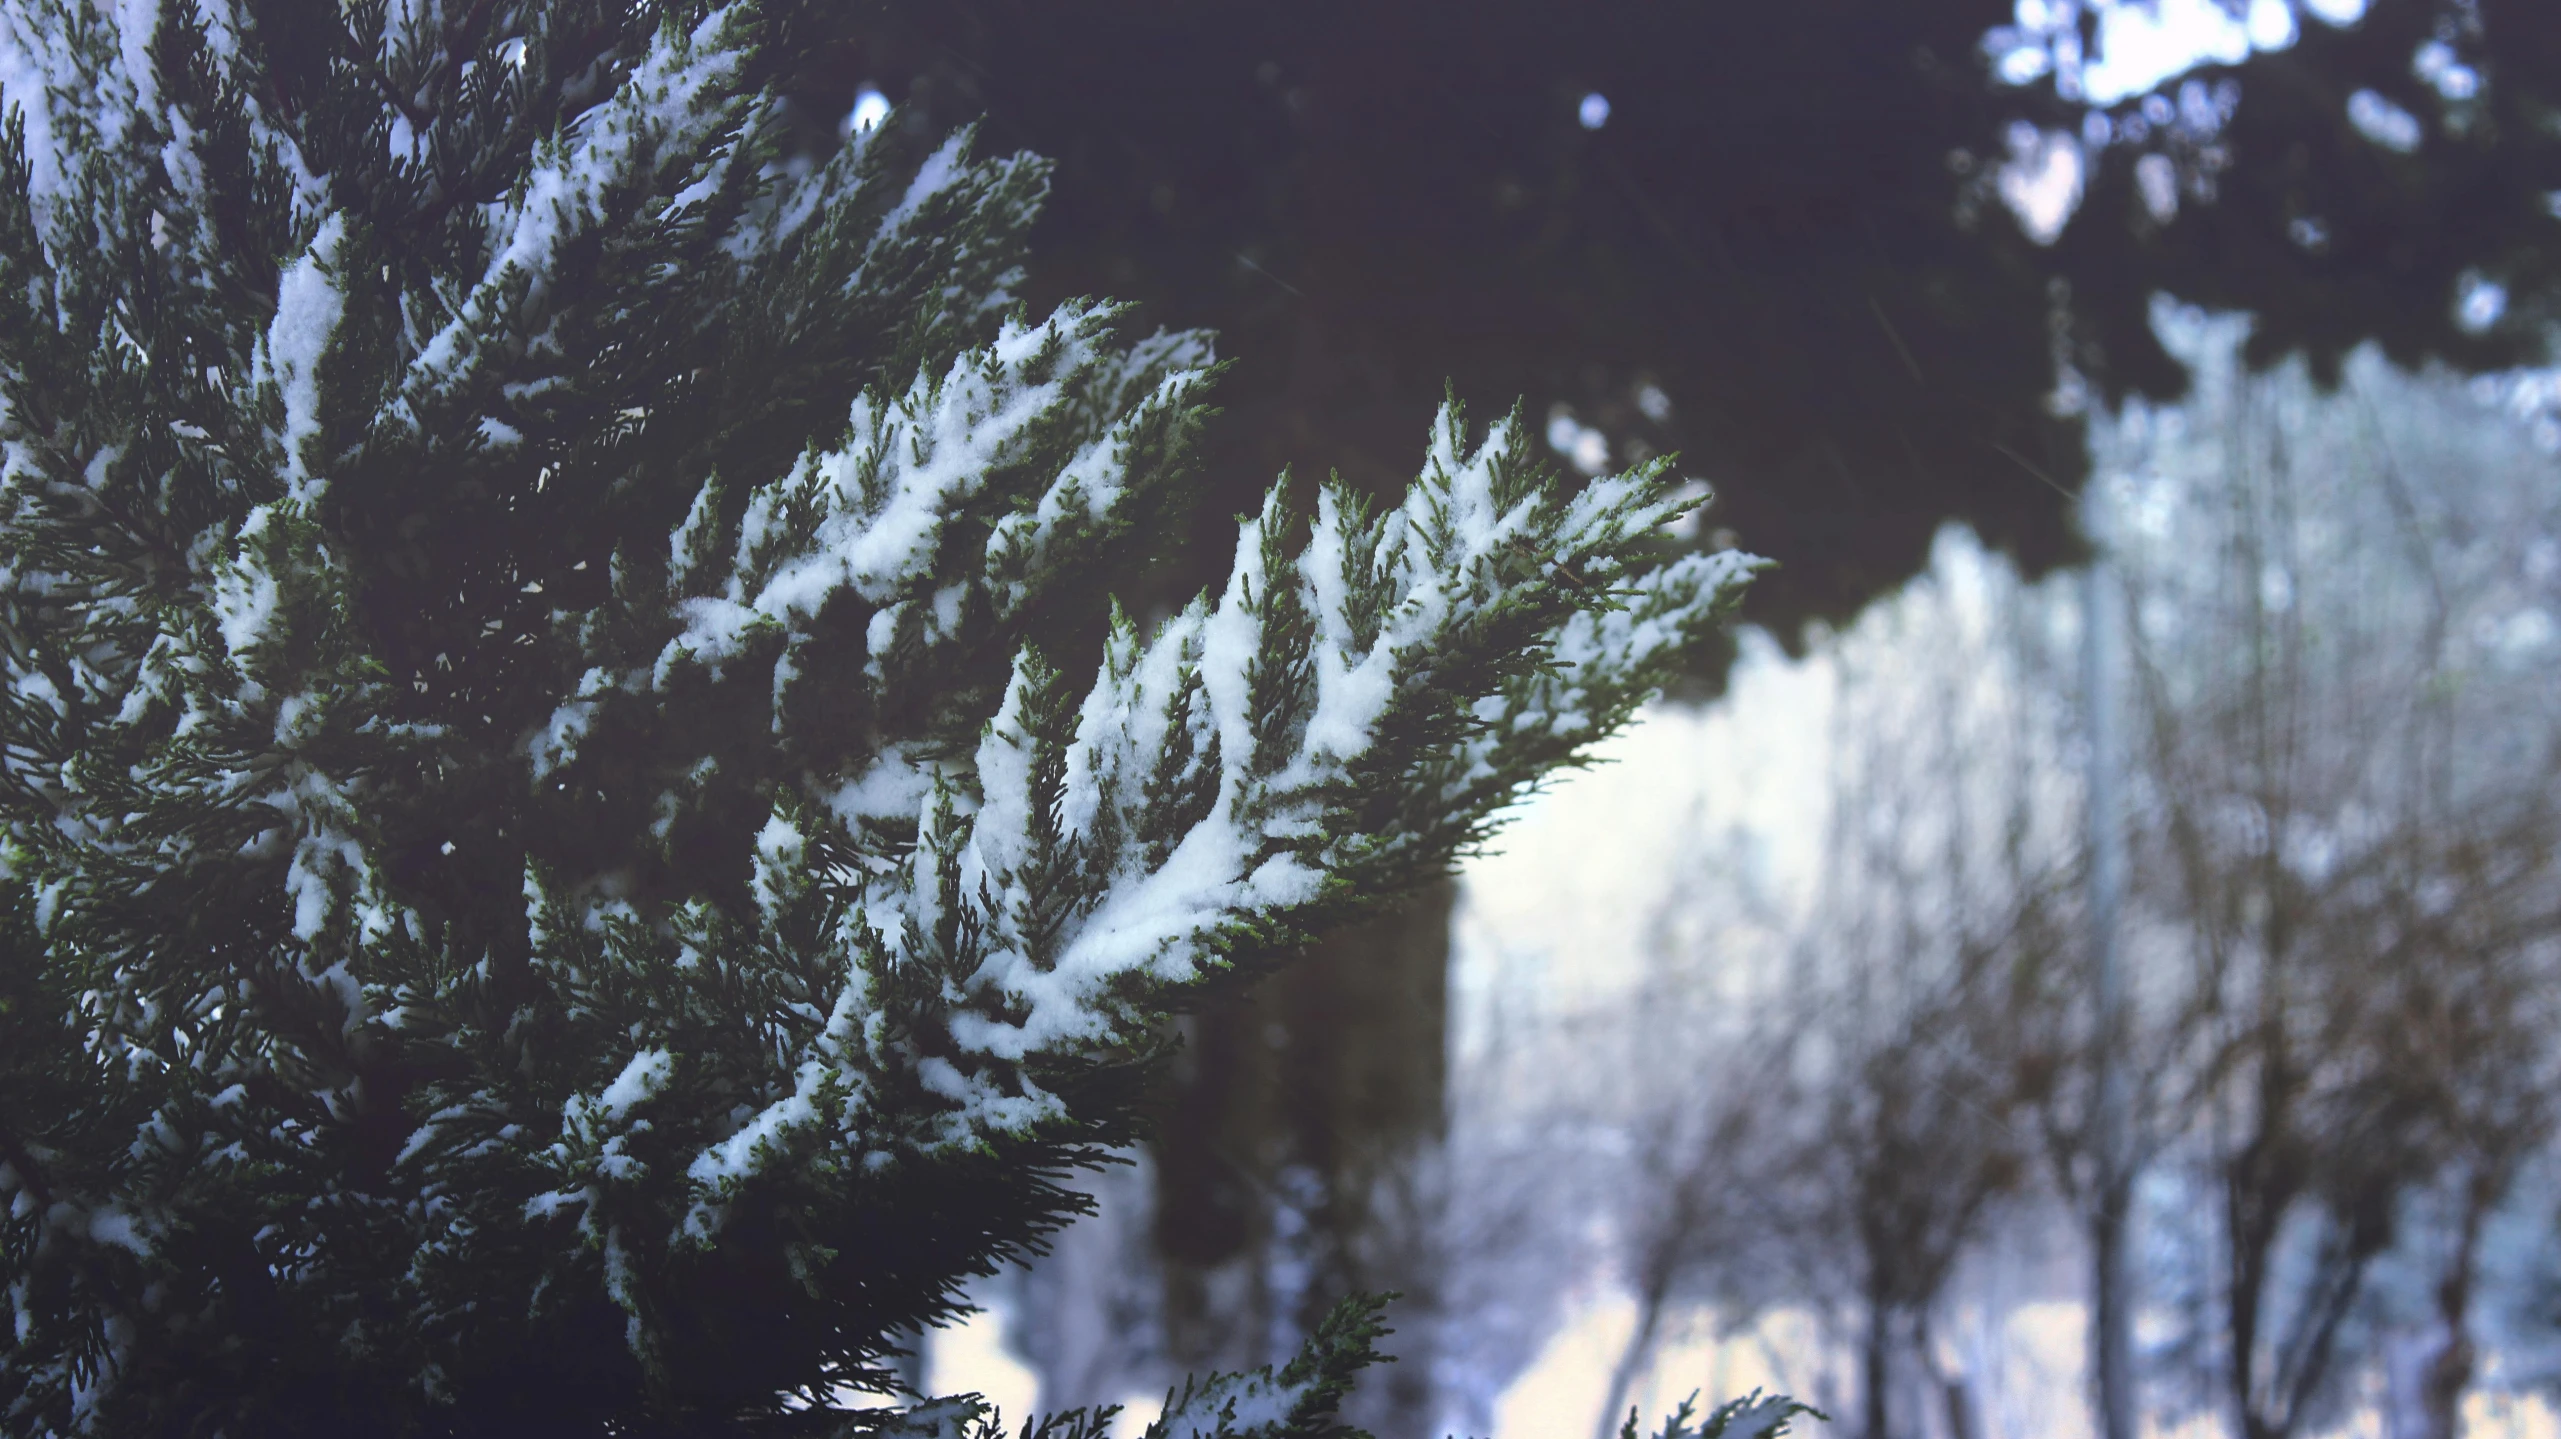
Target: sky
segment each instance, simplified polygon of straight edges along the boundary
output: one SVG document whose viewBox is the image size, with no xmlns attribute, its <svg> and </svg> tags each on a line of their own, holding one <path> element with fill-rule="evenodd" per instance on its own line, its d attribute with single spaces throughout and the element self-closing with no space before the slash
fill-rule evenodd
<svg viewBox="0 0 2561 1439">
<path fill-rule="evenodd" d="M 2013 25 L 1995 31 L 1985 42 L 1997 75 L 2022 85 L 2061 70 L 2067 94 L 2073 86 L 2093 107 L 2106 108 L 2166 88 L 2199 65 L 2241 63 L 2254 52 L 2285 50 L 2297 41 L 2303 23 L 2349 26 L 2363 16 L 2365 0 L 2148 0 L 2016 0 Z M 2022 121 L 1999 179 L 2000 193 L 2031 238 L 2048 245 L 2058 238 L 2080 202 L 2086 163 L 2082 138 L 2063 131 L 2039 133 Z M 2096 48 L 2082 55 L 2077 20 L 2085 12 L 2097 13 Z M 2389 105 L 2372 91 L 2360 91 L 2354 103 Z M 2352 117 L 2377 143 L 2391 143 L 2361 117 Z"/>
<path fill-rule="evenodd" d="M 1569 1002 L 1596 1000 L 1633 978 L 1644 930 L 1673 887 L 1673 867 L 1664 861 L 1695 837 L 1741 828 L 1767 840 L 1769 877 L 1790 888 L 1810 877 L 1830 796 L 1824 779 L 1833 679 L 1826 663 L 1790 661 L 1768 635 L 1746 630 L 1726 700 L 1708 708 L 1660 703 L 1645 710 L 1630 728 L 1597 747 L 1592 767 L 1566 776 L 1513 808 L 1488 850 L 1464 865 L 1454 978 L 1463 994 L 1495 950 L 1577 956 L 1552 993 Z"/>
<path fill-rule="evenodd" d="M 2365 12 L 2365 0 L 2184 0 L 2042 0 L 2016 0 L 2014 26 L 1993 35 L 1989 45 L 2000 73 L 2015 83 L 2028 83 L 2058 66 L 2075 72 L 2084 97 L 2094 105 L 2109 106 L 2156 90 L 2200 64 L 2237 64 L 2255 51 L 2281 50 L 2293 44 L 2305 19 L 2338 27 L 2353 24 Z M 2086 9 L 2098 15 L 2098 42 L 2095 54 L 2076 58 L 2075 19 Z"/>
</svg>

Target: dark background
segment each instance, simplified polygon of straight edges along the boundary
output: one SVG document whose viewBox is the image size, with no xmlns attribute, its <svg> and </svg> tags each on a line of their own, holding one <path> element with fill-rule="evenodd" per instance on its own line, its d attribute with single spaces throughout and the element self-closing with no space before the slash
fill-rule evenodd
<svg viewBox="0 0 2561 1439">
<path fill-rule="evenodd" d="M 2475 368 L 2515 362 L 2538 337 L 2555 260 L 2549 193 L 2561 189 L 2561 15 L 2534 0 L 2384 0 L 2345 30 L 2304 14 L 2292 48 L 2182 77 L 2229 102 L 2210 128 L 2142 122 L 2143 96 L 2120 102 L 2079 213 L 2053 246 L 2031 243 L 1991 190 L 2016 123 L 2083 134 L 2091 112 L 2049 77 L 2022 88 L 1991 79 L 1985 40 L 2013 16 L 1992 0 L 1356 4 L 958 3 L 886 6 L 837 54 L 813 58 L 810 113 L 839 116 L 862 85 L 880 87 L 915 125 L 980 124 L 985 145 L 1035 150 L 1058 164 L 1025 298 L 1036 308 L 1078 293 L 1136 301 L 1149 322 L 1216 329 L 1231 361 L 1200 525 L 1209 538 L 1284 464 L 1381 488 L 1408 478 L 1445 385 L 1485 418 L 1525 399 L 1535 430 L 1558 401 L 1622 440 L 1673 451 L 1720 494 L 1711 521 L 1783 566 L 1755 586 L 1747 615 L 1786 632 L 1810 618 L 1838 620 L 1913 571 L 1938 524 L 1957 517 L 2035 570 L 2072 553 L 2063 497 L 2083 467 L 2078 418 L 2052 405 L 2061 361 L 2100 398 L 2177 395 L 2186 380 L 2148 328 L 2153 293 L 2257 315 L 2256 359 L 2305 350 L 2322 370 L 2369 336 L 2405 364 L 2436 358 Z M 2451 105 L 2411 70 L 2413 49 L 2440 35 L 2489 78 L 2477 103 Z M 2348 96 L 2377 90 L 2426 125 L 2417 154 L 2385 151 L 2348 124 Z M 2454 323 L 2458 277 L 2477 268 L 2513 295 L 2504 324 L 2477 336 Z M 2144 154 L 2171 158 L 2190 196 L 2169 224 L 2150 219 L 2132 177 Z M 1631 403 L 1646 382 L 1673 403 L 1661 424 Z M 1608 97 L 1607 124 L 1586 130 L 1576 108 L 1590 92 Z"/>
</svg>

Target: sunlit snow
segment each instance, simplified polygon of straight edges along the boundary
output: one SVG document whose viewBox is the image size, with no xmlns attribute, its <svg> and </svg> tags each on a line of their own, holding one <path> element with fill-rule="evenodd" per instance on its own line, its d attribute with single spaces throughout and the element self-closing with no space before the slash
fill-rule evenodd
<svg viewBox="0 0 2561 1439">
<path fill-rule="evenodd" d="M 2411 113 L 2374 90 L 2362 88 L 2350 96 L 2345 108 L 2349 121 L 2366 139 L 2383 148 L 2401 154 L 2412 154 L 2419 148 L 2423 137 L 2422 125 Z"/>
<path fill-rule="evenodd" d="M 1995 33 L 1990 42 L 1997 72 L 2012 84 L 2032 83 L 2061 68 L 2083 101 L 2107 107 L 2157 90 L 2201 65 L 2238 65 L 2254 52 L 2284 50 L 2298 39 L 2297 7 L 2284 0 L 2249 0 L 2235 10 L 2216 0 L 2043 0 L 2017 0 L 2014 26 Z M 2303 0 L 2299 8 L 2333 27 L 2355 24 L 2363 15 L 2366 0 Z M 2083 55 L 2076 25 L 2084 10 L 2097 16 L 2095 46 Z"/>
<path fill-rule="evenodd" d="M 892 105 L 883 93 L 875 88 L 866 87 L 858 93 L 844 124 L 845 130 L 850 133 L 876 128 L 888 116 Z"/>
</svg>

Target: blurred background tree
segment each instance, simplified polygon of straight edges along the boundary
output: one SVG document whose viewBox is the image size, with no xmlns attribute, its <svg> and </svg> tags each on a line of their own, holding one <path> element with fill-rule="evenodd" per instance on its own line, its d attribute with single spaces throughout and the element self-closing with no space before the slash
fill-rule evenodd
<svg viewBox="0 0 2561 1439">
<path fill-rule="evenodd" d="M 2164 314 L 2162 325 L 2199 376 L 2176 422 L 2135 412 L 2103 428 L 2095 453 L 2125 480 L 2121 531 L 2136 677 L 2139 903 L 2197 997 L 2204 1070 L 2176 1164 L 2216 1209 L 2223 1260 L 2200 1331 L 2185 1337 L 2250 1439 L 2274 1439 L 2328 1425 L 2350 1404 L 2375 1324 L 2414 1329 L 2396 1404 L 2402 1433 L 2450 1436 L 2475 1362 L 2469 1328 L 2483 1230 L 2552 1130 L 2556 1059 L 2549 997 L 2561 980 L 2561 799 L 2561 739 L 2550 667 L 2536 656 L 2561 522 L 2551 463 L 2520 426 L 2444 375 L 2407 376 L 2370 351 L 2349 357 L 2326 394 L 2309 365 L 2249 374 L 2243 322 Z M 2377 1285 L 2397 1268 L 2412 1296 Z"/>
<path fill-rule="evenodd" d="M 2251 372 L 2245 320 L 2161 307 L 2156 326 L 2196 379 L 2179 406 L 2131 406 L 2092 425 L 2097 498 L 2110 509 L 2133 681 L 2128 687 L 2127 1063 L 2143 1263 L 2131 1277 L 2152 1337 L 2138 1360 L 2138 1413 L 2257 1438 L 2338 1431 L 2366 1407 L 2390 1439 L 2447 1439 L 2482 1392 L 2555 1392 L 2551 1166 L 2561 1085 L 2561 686 L 2552 664 L 2561 599 L 2561 460 L 2540 401 L 2553 373 L 2474 383 L 2355 351 L 2326 391 L 2304 361 Z M 1813 1312 L 1867 1436 L 2045 1432 L 1979 1384 L 2006 1356 L 1948 1332 L 2039 1299 L 2087 1300 L 2080 1278 L 2034 1273 L 2055 1229 L 2089 1222 L 2098 1042 L 2085 920 L 2087 695 L 2075 670 L 2087 591 L 2019 574 L 1955 532 L 1922 575 L 1814 649 L 1831 698 L 1823 777 L 1834 815 L 1811 871 L 1792 894 L 1756 899 L 1743 837 L 1707 831 L 1657 928 L 1652 970 L 1594 1050 L 1644 1053 L 1642 1102 L 1602 1101 L 1584 1116 L 1662 1146 L 1622 1167 L 1613 1266 L 1639 1303 L 1639 1341 L 1697 1314 L 1739 1333 L 1788 1310 Z"/>
</svg>

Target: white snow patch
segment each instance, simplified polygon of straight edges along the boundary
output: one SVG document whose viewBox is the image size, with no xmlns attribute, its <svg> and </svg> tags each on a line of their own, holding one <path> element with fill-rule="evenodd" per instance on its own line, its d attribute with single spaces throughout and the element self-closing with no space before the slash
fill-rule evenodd
<svg viewBox="0 0 2561 1439">
<path fill-rule="evenodd" d="M 672 1052 L 662 1048 L 651 1048 L 637 1052 L 617 1077 L 598 1097 L 598 1110 L 608 1119 L 618 1122 L 626 1118 L 632 1109 L 664 1092 L 674 1072 Z"/>
<path fill-rule="evenodd" d="M 304 447 L 320 431 L 319 377 L 323 356 L 343 315 L 344 297 L 331 273 L 337 265 L 345 228 L 343 214 L 331 214 L 304 253 L 279 280 L 277 309 L 267 334 L 263 359 L 284 400 L 283 473 L 290 498 L 307 503 L 314 497 Z"/>
<path fill-rule="evenodd" d="M 2352 126 L 2369 141 L 2396 154 L 2414 154 L 2423 141 L 2423 129 L 2419 120 L 2407 110 L 2372 89 L 2360 89 L 2351 95 L 2347 103 L 2347 115 Z"/>
</svg>

